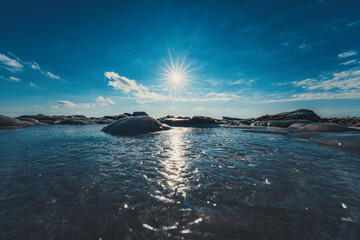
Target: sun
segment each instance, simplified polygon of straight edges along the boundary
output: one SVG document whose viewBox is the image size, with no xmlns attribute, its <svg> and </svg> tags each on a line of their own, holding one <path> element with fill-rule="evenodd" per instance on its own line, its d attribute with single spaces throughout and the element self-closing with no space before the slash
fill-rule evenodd
<svg viewBox="0 0 360 240">
<path fill-rule="evenodd" d="M 178 72 L 173 72 L 171 75 L 171 81 L 175 84 L 176 84 L 180 83 L 183 78 L 182 74 Z"/>
<path fill-rule="evenodd" d="M 196 68 L 191 68 L 191 67 L 190 63 L 186 65 L 186 55 L 180 62 L 178 57 L 175 61 L 174 61 L 169 50 L 169 58 L 170 62 L 168 62 L 164 60 L 165 67 L 159 65 L 159 66 L 163 71 L 164 72 L 160 74 L 164 77 L 161 79 L 166 81 L 166 85 L 164 90 L 167 90 L 172 93 L 180 93 L 178 92 L 183 91 L 187 92 L 186 88 L 189 84 L 191 81 L 192 76 L 189 74 Z"/>
</svg>

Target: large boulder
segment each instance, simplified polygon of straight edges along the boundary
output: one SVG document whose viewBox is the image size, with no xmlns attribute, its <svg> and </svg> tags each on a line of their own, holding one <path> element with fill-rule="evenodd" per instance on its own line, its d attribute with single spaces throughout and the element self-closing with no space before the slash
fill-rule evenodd
<svg viewBox="0 0 360 240">
<path fill-rule="evenodd" d="M 33 122 L 25 121 L 20 121 L 20 120 L 9 117 L 8 116 L 0 115 L 0 129 L 14 129 L 24 127 L 34 126 L 34 124 Z"/>
<path fill-rule="evenodd" d="M 260 117 L 256 119 L 256 121 L 260 121 L 279 120 L 296 119 L 300 119 L 309 120 L 313 122 L 317 122 L 321 119 L 316 113 L 311 110 L 305 109 L 300 109 L 293 111 L 289 112 L 285 112 L 272 115 L 265 115 Z"/>
<path fill-rule="evenodd" d="M 21 121 L 14 119 L 13 118 L 2 115 L 0 115 L 0 128 L 3 129 L 18 128 L 22 127 Z"/>
<path fill-rule="evenodd" d="M 137 116 L 135 117 L 126 117 L 122 118 L 103 128 L 102 131 L 115 135 L 135 135 L 149 133 L 163 130 L 167 130 L 171 128 L 168 125 L 160 123 L 159 121 L 149 116 Z"/>
</svg>

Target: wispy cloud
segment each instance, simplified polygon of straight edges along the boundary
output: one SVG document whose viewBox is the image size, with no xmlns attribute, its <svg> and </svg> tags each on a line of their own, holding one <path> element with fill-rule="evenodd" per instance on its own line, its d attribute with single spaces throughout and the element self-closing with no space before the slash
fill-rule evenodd
<svg viewBox="0 0 360 240">
<path fill-rule="evenodd" d="M 192 110 L 196 111 L 203 111 L 206 109 L 203 107 L 197 107 Z"/>
<path fill-rule="evenodd" d="M 63 105 L 69 107 L 76 107 L 76 104 L 70 101 L 64 100 L 60 100 L 59 102 L 58 100 L 58 104 Z"/>
<path fill-rule="evenodd" d="M 351 27 L 356 25 L 360 25 L 360 19 L 358 20 L 357 20 L 348 24 L 347 23 L 347 27 Z"/>
<path fill-rule="evenodd" d="M 53 106 L 50 106 L 50 108 L 55 109 L 59 109 L 59 106 L 55 105 L 51 105 Z"/>
<path fill-rule="evenodd" d="M 38 88 L 39 86 L 32 82 L 29 83 L 29 84 L 31 87 Z"/>
<path fill-rule="evenodd" d="M 254 82 L 258 79 L 239 79 L 239 80 L 232 82 L 230 82 L 230 85 L 244 85 L 242 84 L 248 85 L 252 85 L 250 84 Z"/>
<path fill-rule="evenodd" d="M 0 74 L 0 78 L 8 81 L 20 82 L 22 80 L 20 79 L 12 76 L 8 77 L 8 78 L 1 75 Z"/>
<path fill-rule="evenodd" d="M 15 55 L 11 53 L 8 53 L 9 56 L 0 53 L 0 67 L 2 67 L 14 73 L 23 71 L 26 65 L 27 66 L 31 68 L 31 69 L 39 71 L 42 74 L 50 78 L 55 79 L 60 79 L 60 77 L 48 71 L 44 71 L 38 63 L 34 61 L 25 61 L 19 58 Z"/>
<path fill-rule="evenodd" d="M 105 98 L 101 96 L 100 96 L 96 98 L 95 97 L 95 101 L 101 106 L 108 106 L 110 104 L 115 104 L 115 102 L 109 98 Z"/>
<path fill-rule="evenodd" d="M 17 72 L 22 71 L 24 66 L 18 61 L 9 57 L 4 54 L 0 54 L 0 66 L 14 73 L 15 72 Z"/>
<path fill-rule="evenodd" d="M 60 79 L 60 77 L 51 73 L 48 71 L 47 70 L 46 74 L 44 73 L 42 73 L 46 75 L 50 78 L 55 79 Z"/>
<path fill-rule="evenodd" d="M 358 52 L 354 50 L 349 50 L 351 51 L 344 52 L 339 54 L 338 57 L 339 58 L 341 59 L 349 57 L 358 55 Z"/>
<path fill-rule="evenodd" d="M 86 108 L 95 106 L 95 104 L 91 103 L 77 103 L 77 104 L 67 100 L 60 100 L 56 103 L 58 103 L 58 105 L 67 107 L 71 107 Z"/>
<path fill-rule="evenodd" d="M 352 64 L 360 64 L 360 60 L 356 59 L 354 59 L 344 62 L 340 63 L 341 65 L 345 65 L 346 66 Z"/>
</svg>

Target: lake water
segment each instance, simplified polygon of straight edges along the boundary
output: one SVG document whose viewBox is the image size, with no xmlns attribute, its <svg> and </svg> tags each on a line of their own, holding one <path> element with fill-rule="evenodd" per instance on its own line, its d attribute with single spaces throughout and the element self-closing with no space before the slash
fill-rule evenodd
<svg viewBox="0 0 360 240">
<path fill-rule="evenodd" d="M 245 132 L 241 129 L 223 128 L 177 128 L 167 131 L 135 137 L 118 137 L 103 133 L 100 125 L 82 126 L 57 125 L 13 130 L 0 130 L 0 239 L 227 239 L 360 239 L 360 154 L 355 152 L 348 152 L 281 135 Z"/>
</svg>

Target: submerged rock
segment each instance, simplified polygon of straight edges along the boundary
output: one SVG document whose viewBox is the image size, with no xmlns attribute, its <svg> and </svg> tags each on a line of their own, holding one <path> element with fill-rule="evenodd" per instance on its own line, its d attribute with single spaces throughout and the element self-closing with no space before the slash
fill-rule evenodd
<svg viewBox="0 0 360 240">
<path fill-rule="evenodd" d="M 334 134 L 323 136 L 325 137 L 317 138 L 315 141 L 318 143 L 327 145 L 335 147 L 348 149 L 360 151 L 360 134 L 359 134 L 339 133 L 338 134 Z"/>
<path fill-rule="evenodd" d="M 300 130 L 310 132 L 342 132 L 350 130 L 349 128 L 345 126 L 332 123 L 309 123 L 311 124 L 307 124 L 300 128 L 298 129 Z"/>
<path fill-rule="evenodd" d="M 103 128 L 102 131 L 115 135 L 135 135 L 149 133 L 163 130 L 167 130 L 171 128 L 168 125 L 160 123 L 159 121 L 149 116 L 137 116 L 135 117 L 126 117 L 122 118 Z"/>
</svg>

